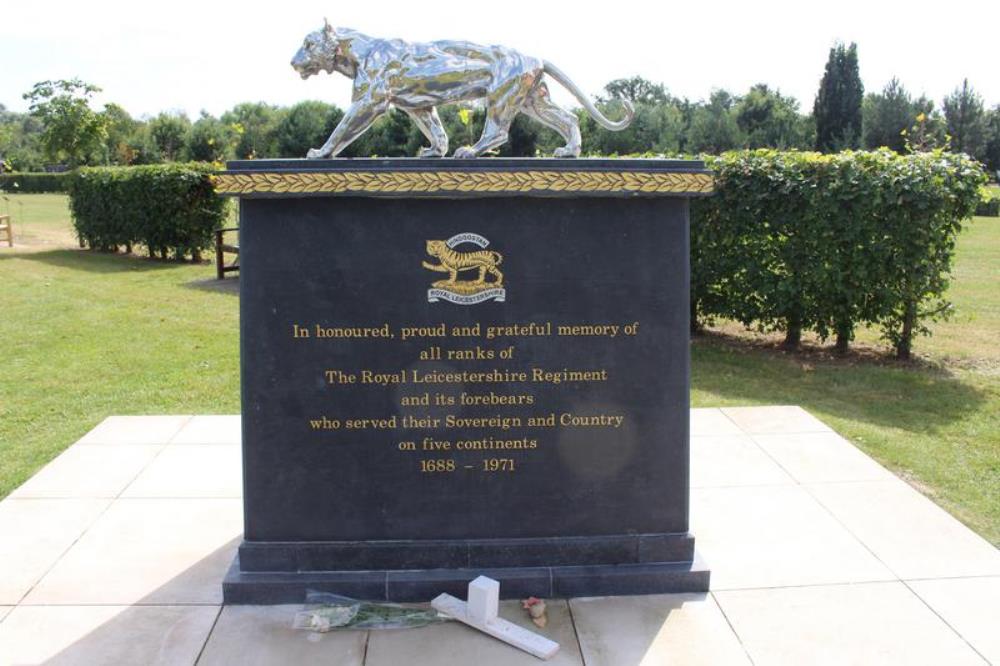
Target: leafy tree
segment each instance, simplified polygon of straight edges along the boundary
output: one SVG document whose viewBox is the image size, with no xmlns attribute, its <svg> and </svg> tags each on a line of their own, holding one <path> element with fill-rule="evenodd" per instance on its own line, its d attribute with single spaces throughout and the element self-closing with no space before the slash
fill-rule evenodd
<svg viewBox="0 0 1000 666">
<path fill-rule="evenodd" d="M 180 161 L 183 157 L 185 147 L 188 141 L 188 136 L 191 129 L 191 123 L 186 114 L 162 112 L 148 123 L 150 135 L 163 161 L 167 162 Z"/>
<path fill-rule="evenodd" d="M 665 104 L 670 100 L 663 83 L 654 83 L 640 76 L 636 76 L 629 78 L 616 79 L 605 85 L 606 98 L 601 98 L 601 102 L 611 99 L 627 100 L 635 104 Z"/>
<path fill-rule="evenodd" d="M 512 123 L 508 132 L 508 141 L 498 149 L 497 155 L 503 157 L 534 157 L 538 149 L 539 134 L 544 126 L 519 113 Z"/>
<path fill-rule="evenodd" d="M 674 153 L 679 152 L 684 131 L 684 120 L 682 111 L 673 101 L 656 104 L 641 102 L 635 104 L 635 112 L 633 120 L 629 127 L 621 131 L 611 131 L 599 126 L 586 112 L 581 112 L 582 116 L 581 128 L 583 135 L 583 149 L 584 153 L 613 154 L 620 155 L 651 152 L 662 153 Z M 616 103 L 601 104 L 609 118 L 620 114 L 620 109 Z"/>
<path fill-rule="evenodd" d="M 804 133 L 798 109 L 798 102 L 794 98 L 782 96 L 779 90 L 771 90 L 768 85 L 761 83 L 753 86 L 750 90 L 735 106 L 736 122 L 743 134 L 745 144 L 750 148 L 769 147 L 783 149 L 806 147 Z"/>
<path fill-rule="evenodd" d="M 12 142 L 14 131 L 14 124 L 12 121 L 13 114 L 8 113 L 6 106 L 0 103 L 0 173 L 5 169 L 4 155 L 9 149 Z"/>
<path fill-rule="evenodd" d="M 78 79 L 67 80 L 43 81 L 35 84 L 31 91 L 24 94 L 23 98 L 30 102 L 29 111 L 42 122 L 41 142 L 46 156 L 53 161 L 65 160 L 72 166 L 94 161 L 99 158 L 107 133 L 107 117 L 90 109 L 90 98 L 101 89 Z"/>
<path fill-rule="evenodd" d="M 275 157 L 279 154 L 276 130 L 286 112 L 278 107 L 261 102 L 239 104 L 222 115 L 221 121 L 232 127 L 237 136 L 235 154 L 237 158 L 244 159 Z"/>
<path fill-rule="evenodd" d="M 232 153 L 235 137 L 231 128 L 203 110 L 199 119 L 193 123 L 188 138 L 187 153 L 192 160 L 207 162 L 218 162 L 226 160 Z"/>
<path fill-rule="evenodd" d="M 364 156 L 397 157 L 414 155 L 423 138 L 419 130 L 404 112 L 396 110 L 392 110 L 375 121 L 368 131 L 346 149 L 344 156 Z"/>
<path fill-rule="evenodd" d="M 857 46 L 853 42 L 848 48 L 839 42 L 831 50 L 815 101 L 813 114 L 816 122 L 816 149 L 822 152 L 833 152 L 847 148 L 859 148 L 862 136 L 862 104 L 864 91 L 859 72 Z"/>
<path fill-rule="evenodd" d="M 930 113 L 932 104 L 924 98 L 915 101 L 898 79 L 893 77 L 880 92 L 866 95 L 862 107 L 864 144 L 867 149 L 876 149 L 882 147 L 887 147 L 898 153 L 903 153 L 905 149 L 904 131 L 909 129 L 917 115 Z"/>
<path fill-rule="evenodd" d="M 955 89 L 952 94 L 943 99 L 943 109 L 951 142 L 952 149 L 958 152 L 963 152 L 978 160 L 985 159 L 987 136 L 986 116 L 982 99 L 969 84 L 968 79 L 964 79 L 961 87 Z"/>
<path fill-rule="evenodd" d="M 121 165 L 130 165 L 136 160 L 136 152 L 131 144 L 131 140 L 138 129 L 140 123 L 132 118 L 125 109 L 114 103 L 106 104 L 103 113 L 106 119 L 107 135 L 105 142 L 105 161 L 112 164 Z"/>
<path fill-rule="evenodd" d="M 278 124 L 276 130 L 278 154 L 284 157 L 304 158 L 309 148 L 317 148 L 323 144 L 343 116 L 343 112 L 335 106 L 321 101 L 303 101 L 291 107 Z"/>
<path fill-rule="evenodd" d="M 693 153 L 719 154 L 725 151 L 735 149 L 743 143 L 743 136 L 736 118 L 736 98 L 727 91 L 719 89 L 712 92 L 708 104 L 699 104 L 693 110 L 687 134 L 686 151 Z"/>
<path fill-rule="evenodd" d="M 45 161 L 40 144 L 40 138 L 42 130 L 41 122 L 33 115 L 2 111 L 0 115 L 0 160 L 4 161 L 7 169 L 22 171 L 37 171 L 43 168 Z"/>
<path fill-rule="evenodd" d="M 988 136 L 985 153 L 985 161 L 994 178 L 997 178 L 1000 173 L 1000 105 L 997 105 L 987 113 L 987 126 Z"/>
</svg>

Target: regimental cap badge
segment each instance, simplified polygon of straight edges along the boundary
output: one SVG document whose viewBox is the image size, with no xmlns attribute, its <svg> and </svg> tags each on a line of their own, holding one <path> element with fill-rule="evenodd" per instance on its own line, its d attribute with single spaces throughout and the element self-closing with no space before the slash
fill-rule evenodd
<svg viewBox="0 0 1000 666">
<path fill-rule="evenodd" d="M 422 262 L 423 267 L 430 270 L 449 274 L 447 279 L 435 281 L 428 291 L 428 301 L 433 303 L 442 300 L 461 305 L 470 305 L 490 300 L 505 302 L 504 274 L 499 268 L 504 256 L 497 251 L 488 249 L 489 241 L 483 236 L 473 233 L 460 233 L 446 240 L 426 240 L 426 253 L 436 259 L 439 263 Z M 464 244 L 473 244 L 481 249 L 471 251 L 459 251 L 454 248 Z M 476 278 L 466 279 L 463 274 L 476 270 Z"/>
</svg>

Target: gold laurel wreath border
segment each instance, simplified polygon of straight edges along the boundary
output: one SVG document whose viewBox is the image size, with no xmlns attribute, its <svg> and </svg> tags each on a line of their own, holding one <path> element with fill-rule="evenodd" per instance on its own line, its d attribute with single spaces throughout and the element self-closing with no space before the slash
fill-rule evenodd
<svg viewBox="0 0 1000 666">
<path fill-rule="evenodd" d="M 710 174 L 583 171 L 494 171 L 482 172 L 414 171 L 393 171 L 389 172 L 303 172 L 281 173 L 270 172 L 219 174 L 211 177 L 218 194 L 287 193 L 346 193 L 350 192 L 373 193 L 507 192 L 547 191 L 556 192 L 614 192 L 710 194 L 713 190 L 713 179 Z"/>
</svg>

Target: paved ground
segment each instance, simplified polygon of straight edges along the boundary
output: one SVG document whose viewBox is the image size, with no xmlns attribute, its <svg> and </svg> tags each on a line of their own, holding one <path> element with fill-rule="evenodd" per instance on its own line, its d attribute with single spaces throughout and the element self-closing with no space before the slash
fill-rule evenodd
<svg viewBox="0 0 1000 666">
<path fill-rule="evenodd" d="M 713 569 L 711 594 L 551 600 L 548 635 L 563 645 L 553 663 L 625 666 L 672 664 L 979 664 L 1000 661 L 1000 552 L 798 407 L 693 410 L 692 525 L 699 549 Z M 355 665 L 535 664 L 539 661 L 456 623 L 411 631 L 308 634 L 288 629 L 295 607 L 221 607 L 220 581 L 233 556 L 241 531 L 239 423 L 233 416 L 110 417 L 0 504 L 0 664 L 181 664 L 257 666 L 313 663 Z M 525 624 L 516 603 L 505 603 L 500 615 Z"/>
</svg>

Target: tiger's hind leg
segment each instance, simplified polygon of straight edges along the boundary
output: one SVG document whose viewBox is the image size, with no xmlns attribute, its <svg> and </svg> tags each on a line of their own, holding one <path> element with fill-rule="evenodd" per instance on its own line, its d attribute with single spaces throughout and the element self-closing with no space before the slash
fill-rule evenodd
<svg viewBox="0 0 1000 666">
<path fill-rule="evenodd" d="M 551 101 L 547 86 L 543 82 L 533 89 L 523 110 L 525 114 L 557 132 L 566 141 L 566 145 L 555 150 L 554 157 L 579 157 L 581 150 L 581 137 L 578 118 L 574 115 Z"/>
<path fill-rule="evenodd" d="M 508 140 L 510 127 L 515 117 L 525 104 L 531 90 L 521 83 L 517 85 L 504 86 L 486 99 L 487 114 L 483 132 L 480 139 L 472 146 L 464 146 L 455 151 L 454 158 L 472 158 L 500 147 Z"/>
<path fill-rule="evenodd" d="M 433 157 L 442 157 L 447 154 L 449 141 L 447 134 L 434 106 L 427 109 L 403 109 L 430 142 L 430 147 L 421 148 L 418 154 L 420 158 Z"/>
</svg>

